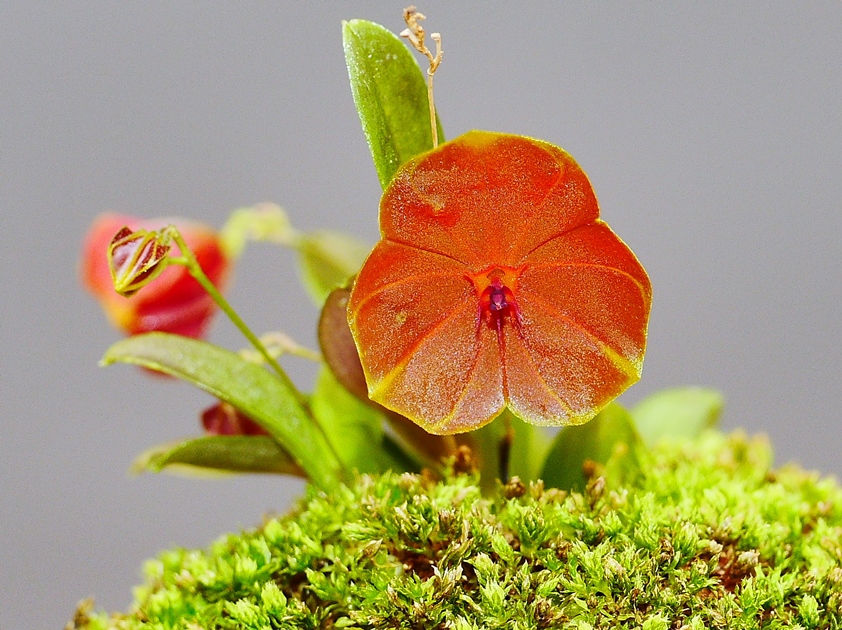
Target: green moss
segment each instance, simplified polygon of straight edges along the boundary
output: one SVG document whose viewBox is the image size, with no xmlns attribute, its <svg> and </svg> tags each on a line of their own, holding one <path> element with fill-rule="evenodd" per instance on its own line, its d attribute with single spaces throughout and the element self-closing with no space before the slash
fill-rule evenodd
<svg viewBox="0 0 842 630">
<path fill-rule="evenodd" d="M 439 484 L 411 474 L 360 478 L 355 485 L 330 496 L 312 490 L 289 516 L 266 522 L 260 529 L 220 538 L 206 551 L 175 549 L 146 564 L 146 583 L 135 591 L 136 602 L 128 615 L 77 615 L 78 627 L 131 629 L 424 628 L 478 629 L 483 628 L 641 628 L 651 630 L 721 628 L 842 628 L 842 491 L 836 483 L 793 467 L 770 470 L 771 452 L 766 440 L 710 432 L 694 442 L 660 443 L 635 487 L 613 489 L 594 477 L 583 495 L 511 483 L 492 497 L 483 497 L 470 476 L 460 475 Z"/>
</svg>

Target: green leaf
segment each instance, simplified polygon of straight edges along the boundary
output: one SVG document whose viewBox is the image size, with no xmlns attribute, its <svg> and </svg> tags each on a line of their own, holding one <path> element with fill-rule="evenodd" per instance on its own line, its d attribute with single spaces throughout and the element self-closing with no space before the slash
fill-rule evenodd
<svg viewBox="0 0 842 630">
<path fill-rule="evenodd" d="M 137 457 L 132 466 L 132 472 L 139 473 L 144 471 L 157 472 L 165 471 L 196 476 L 204 476 L 229 473 L 271 473 L 303 476 L 303 472 L 288 453 L 281 448 L 273 439 L 267 436 L 221 436 L 211 435 L 158 445 L 146 451 Z"/>
<path fill-rule="evenodd" d="M 262 367 L 246 361 L 237 354 L 202 341 L 171 334 L 155 332 L 130 337 L 116 343 L 109 348 L 100 364 L 105 365 L 118 362 L 138 365 L 180 378 L 197 386 L 223 401 L 228 402 L 258 423 L 291 455 L 315 484 L 324 489 L 332 488 L 338 482 L 341 466 L 324 435 L 299 400 L 298 394 Z"/>
<path fill-rule="evenodd" d="M 398 168 L 409 159 L 432 148 L 432 135 L 425 77 L 409 50 L 398 37 L 380 25 L 362 20 L 343 21 L 343 42 L 353 97 L 381 184 L 384 189 Z M 444 142 L 444 134 L 437 119 L 439 140 Z"/>
<path fill-rule="evenodd" d="M 346 234 L 330 231 L 320 231 L 301 235 L 294 243 L 299 255 L 299 260 L 302 283 L 316 305 L 322 305 L 331 291 L 337 287 L 346 285 L 349 279 L 358 272 L 371 249 L 360 241 Z"/>
<path fill-rule="evenodd" d="M 646 450 L 629 413 L 617 403 L 611 403 L 593 419 L 584 425 L 564 427 L 558 434 L 547 456 L 541 476 L 548 485 L 567 490 L 584 490 L 588 481 L 583 470 L 586 459 L 603 466 L 604 474 L 611 473 L 609 481 L 617 485 L 633 480 L 640 471 L 640 459 Z"/>
<path fill-rule="evenodd" d="M 724 404 L 723 396 L 716 390 L 697 387 L 684 387 L 658 391 L 643 400 L 631 412 L 637 428 L 647 445 L 651 445 L 663 437 L 683 437 L 692 438 L 698 436 L 704 429 L 717 427 Z"/>
<path fill-rule="evenodd" d="M 383 431 L 384 417 L 378 410 L 355 397 L 337 381 L 330 369 L 324 366 L 319 373 L 314 391 L 310 399 L 310 408 L 346 468 L 355 469 L 362 473 L 373 473 L 384 472 L 389 469 L 400 472 L 415 468 L 405 455 L 401 457 L 396 451 L 397 447 Z"/>
</svg>

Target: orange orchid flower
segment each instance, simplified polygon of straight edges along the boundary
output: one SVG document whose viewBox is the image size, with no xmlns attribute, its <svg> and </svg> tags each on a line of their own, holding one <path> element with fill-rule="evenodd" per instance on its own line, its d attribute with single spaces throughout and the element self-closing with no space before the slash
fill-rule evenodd
<svg viewBox="0 0 842 630">
<path fill-rule="evenodd" d="M 380 207 L 381 239 L 356 278 L 348 306 L 348 320 L 359 352 L 371 398 L 439 435 L 468 431 L 489 423 L 507 407 L 519 418 L 536 425 L 567 425 L 584 423 L 641 376 L 652 290 L 647 274 L 628 247 L 599 218 L 599 205 L 586 175 L 569 154 L 549 143 L 513 135 L 473 131 L 419 156 L 401 167 L 384 193 Z"/>
</svg>

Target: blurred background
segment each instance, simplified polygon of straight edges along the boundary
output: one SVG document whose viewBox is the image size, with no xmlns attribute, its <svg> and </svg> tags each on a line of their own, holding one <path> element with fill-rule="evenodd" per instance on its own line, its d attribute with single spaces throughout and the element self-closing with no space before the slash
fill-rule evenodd
<svg viewBox="0 0 842 630">
<path fill-rule="evenodd" d="M 211 399 L 186 385 L 150 377 L 128 366 L 96 367 L 105 348 L 119 337 L 77 281 L 78 250 L 87 226 L 100 211 L 115 210 L 149 217 L 180 215 L 220 226 L 231 209 L 263 201 L 279 202 L 301 229 L 340 228 L 374 244 L 380 190 L 347 85 L 339 21 L 365 17 L 400 32 L 402 5 L 395 3 L 49 3 L 15 1 L 0 3 L 0 237 L 2 241 L 0 343 L 0 628 L 62 628 L 80 597 L 95 596 L 98 606 L 113 610 L 127 607 L 143 561 L 169 546 L 205 546 L 221 533 L 252 526 L 267 512 L 286 510 L 304 486 L 286 478 L 247 477 L 206 482 L 167 476 L 128 477 L 127 468 L 136 453 L 154 444 L 199 432 L 198 413 Z M 475 127 L 531 135 L 565 147 L 588 173 L 600 200 L 603 217 L 632 248 L 649 271 L 655 292 L 644 378 L 622 398 L 629 404 L 660 388 L 693 383 L 721 389 L 727 398 L 724 427 L 770 434 L 780 463 L 793 460 L 828 474 L 842 474 L 840 416 L 842 263 L 842 3 L 757 2 L 718 4 L 447 3 L 429 1 L 418 7 L 428 15 L 426 28 L 443 33 L 444 63 L 436 77 L 437 105 L 448 138 Z M 237 270 L 231 300 L 257 332 L 280 328 L 313 347 L 316 311 L 298 285 L 291 254 L 267 245 L 251 246 Z M 245 345 L 231 325 L 219 318 L 210 339 L 235 350 Z M 315 371 L 299 360 L 286 362 L 296 380 L 307 388 Z"/>
</svg>

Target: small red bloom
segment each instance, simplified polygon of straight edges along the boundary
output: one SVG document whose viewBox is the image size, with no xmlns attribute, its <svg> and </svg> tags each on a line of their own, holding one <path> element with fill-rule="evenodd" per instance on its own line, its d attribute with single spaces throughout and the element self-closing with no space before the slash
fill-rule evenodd
<svg viewBox="0 0 842 630">
<path fill-rule="evenodd" d="M 200 266 L 217 288 L 224 290 L 230 274 L 231 261 L 224 253 L 217 233 L 209 226 L 180 219 L 162 219 L 144 220 L 124 215 L 108 214 L 98 218 L 91 227 L 84 242 L 81 269 L 82 281 L 102 306 L 110 321 L 118 328 L 130 335 L 154 331 L 170 332 L 197 338 L 204 334 L 217 307 L 198 282 L 190 276 L 186 267 L 171 264 L 152 282 L 133 295 L 132 286 L 126 287 L 130 298 L 123 297 L 116 292 L 107 252 L 117 236 L 121 233 L 125 242 L 125 250 L 112 249 L 113 262 L 118 266 L 131 258 L 129 249 L 136 248 L 135 254 L 146 251 L 147 255 L 134 258 L 153 261 L 166 254 L 154 243 L 145 243 L 143 238 L 129 239 L 134 230 L 156 230 L 174 223 L 192 250 Z M 180 256 L 177 245 L 173 245 L 171 256 Z M 125 226 L 129 232 L 121 232 Z"/>
</svg>

